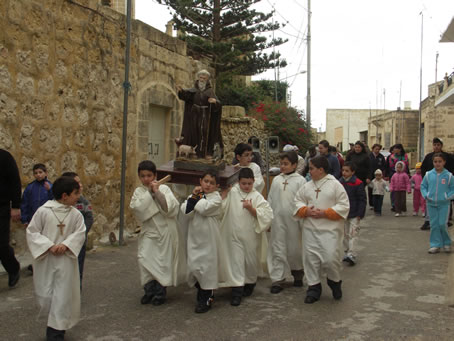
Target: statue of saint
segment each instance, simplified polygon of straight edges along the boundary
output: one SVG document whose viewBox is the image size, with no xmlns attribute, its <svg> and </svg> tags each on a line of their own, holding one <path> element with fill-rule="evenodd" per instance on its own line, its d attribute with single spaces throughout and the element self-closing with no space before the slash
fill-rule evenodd
<svg viewBox="0 0 454 341">
<path fill-rule="evenodd" d="M 206 157 L 209 158 L 213 155 L 213 150 L 216 143 L 218 144 L 220 149 L 223 150 L 223 145 L 221 131 L 221 124 L 222 106 L 215 94 L 210 82 L 210 73 L 206 70 L 202 70 L 197 73 L 197 79 L 193 88 L 187 89 L 183 89 L 179 86 L 177 86 L 178 95 L 179 99 L 185 101 L 184 115 L 181 136 L 183 137 L 182 144 L 196 147 L 196 151 L 197 157 L 202 158 Z"/>
</svg>

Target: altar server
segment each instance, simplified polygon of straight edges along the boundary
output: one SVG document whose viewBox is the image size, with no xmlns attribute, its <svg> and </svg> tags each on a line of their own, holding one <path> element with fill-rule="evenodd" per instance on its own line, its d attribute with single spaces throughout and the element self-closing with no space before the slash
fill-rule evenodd
<svg viewBox="0 0 454 341">
<path fill-rule="evenodd" d="M 136 188 L 130 203 L 130 207 L 141 226 L 138 244 L 138 258 L 141 283 L 144 287 L 145 293 L 141 300 L 142 304 L 160 305 L 166 302 L 167 286 L 176 286 L 185 280 L 186 274 L 186 263 L 183 238 L 179 234 L 177 222 L 177 217 L 179 210 L 179 203 L 168 186 L 159 184 L 156 180 L 156 166 L 152 161 L 146 160 L 139 163 L 138 168 L 138 175 L 142 185 Z"/>
<path fill-rule="evenodd" d="M 332 291 L 333 297 L 337 300 L 342 297 L 341 282 L 341 263 L 343 252 L 343 244 L 344 224 L 349 212 L 349 199 L 344 188 L 335 177 L 329 174 L 329 164 L 326 158 L 321 155 L 310 160 L 309 169 L 312 180 L 305 184 L 297 193 L 295 200 L 296 207 L 294 212 L 296 217 L 303 219 L 303 261 L 308 287 L 305 303 L 311 304 L 320 299 L 322 290 L 320 274 L 322 270 L 327 276 L 328 285 Z"/>
<path fill-rule="evenodd" d="M 302 287 L 303 283 L 302 281 L 304 273 L 303 269 L 302 250 L 302 240 L 301 221 L 296 220 L 293 216 L 294 208 L 295 204 L 294 200 L 297 192 L 306 182 L 305 178 L 296 172 L 298 164 L 298 155 L 294 150 L 280 154 L 280 168 L 281 174 L 274 178 L 271 187 L 270 192 L 267 199 L 273 209 L 274 217 L 272 221 L 267 261 L 268 261 L 268 268 L 272 282 L 271 293 L 276 294 L 283 290 L 282 284 L 286 278 L 293 276 L 295 287 Z"/>
<path fill-rule="evenodd" d="M 74 207 L 80 196 L 80 187 L 77 181 L 69 177 L 61 177 L 54 182 L 52 189 L 55 200 L 49 200 L 37 210 L 28 226 L 26 231 L 27 243 L 34 260 L 33 265 L 34 273 L 33 278 L 36 298 L 41 309 L 40 315 L 44 314 L 48 315 L 46 335 L 48 340 L 63 340 L 66 330 L 71 328 L 79 321 L 80 313 L 80 281 L 78 265 L 78 255 L 85 240 L 85 232 L 86 228 L 82 214 Z"/>
<path fill-rule="evenodd" d="M 263 197 L 254 187 L 254 174 L 251 168 L 242 168 L 239 173 L 239 183 L 233 186 L 230 191 L 223 191 L 222 195 L 224 199 L 222 204 L 223 212 L 223 216 L 221 224 L 221 233 L 223 246 L 227 256 L 227 263 L 229 276 L 226 282 L 222 286 L 232 287 L 231 305 L 236 306 L 240 305 L 242 297 L 251 295 L 255 287 L 260 270 L 261 241 L 262 241 L 261 233 L 268 229 L 273 218 L 273 212 L 269 204 Z"/>
</svg>

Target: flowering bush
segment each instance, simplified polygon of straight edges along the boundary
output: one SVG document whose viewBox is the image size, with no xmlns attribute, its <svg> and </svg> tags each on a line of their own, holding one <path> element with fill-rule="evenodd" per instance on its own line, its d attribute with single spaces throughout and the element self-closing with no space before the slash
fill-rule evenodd
<svg viewBox="0 0 454 341">
<path fill-rule="evenodd" d="M 302 111 L 292 107 L 288 107 L 286 103 L 266 101 L 257 103 L 253 102 L 248 112 L 248 115 L 264 122 L 269 135 L 274 135 L 279 136 L 281 148 L 286 144 L 297 145 L 301 151 L 307 150 L 311 143 L 310 140 L 310 130 L 308 129 L 304 114 Z"/>
</svg>

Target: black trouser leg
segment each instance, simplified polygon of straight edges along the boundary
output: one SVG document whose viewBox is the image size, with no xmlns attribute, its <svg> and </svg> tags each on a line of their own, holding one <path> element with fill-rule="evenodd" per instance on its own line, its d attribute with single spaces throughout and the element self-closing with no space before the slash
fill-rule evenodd
<svg viewBox="0 0 454 341">
<path fill-rule="evenodd" d="M 245 284 L 243 294 L 243 296 L 247 297 L 248 296 L 252 295 L 253 292 L 256 285 L 256 283 L 248 283 L 250 284 Z"/>
<path fill-rule="evenodd" d="M 299 287 L 303 286 L 303 281 L 304 271 L 302 270 L 291 270 L 291 273 L 294 278 L 294 286 Z"/>
<path fill-rule="evenodd" d="M 342 298 L 342 293 L 341 286 L 342 282 L 341 280 L 337 282 L 327 279 L 327 283 L 330 288 L 331 288 L 333 297 L 334 299 L 338 300 Z"/>
<path fill-rule="evenodd" d="M 9 274 L 17 274 L 20 269 L 20 265 L 14 255 L 14 249 L 9 245 L 10 237 L 10 206 L 2 206 L 0 209 L 0 260 L 3 266 L 8 273 Z"/>
<path fill-rule="evenodd" d="M 243 296 L 244 288 L 245 287 L 233 287 L 232 290 L 232 297 L 241 297 Z"/>
<path fill-rule="evenodd" d="M 369 187 L 367 187 L 368 195 L 368 199 L 369 205 L 370 207 L 374 207 L 373 200 L 373 193 L 372 195 L 373 189 Z"/>
</svg>

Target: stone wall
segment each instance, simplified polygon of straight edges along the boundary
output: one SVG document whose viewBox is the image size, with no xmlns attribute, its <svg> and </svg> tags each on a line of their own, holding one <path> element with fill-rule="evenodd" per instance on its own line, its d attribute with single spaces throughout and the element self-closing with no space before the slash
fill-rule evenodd
<svg viewBox="0 0 454 341">
<path fill-rule="evenodd" d="M 422 102 L 421 109 L 421 122 L 424 126 L 423 156 L 424 155 L 432 151 L 432 141 L 434 137 L 438 137 L 442 139 L 444 143 L 444 150 L 450 152 L 454 152 L 454 134 L 453 130 L 454 124 L 454 106 L 450 105 L 446 106 L 439 106 L 435 107 L 435 101 L 438 94 L 438 83 L 429 85 L 429 96 Z"/>
<path fill-rule="evenodd" d="M 9 150 L 17 161 L 24 185 L 33 180 L 31 168 L 34 163 L 43 162 L 49 167 L 49 179 L 53 180 L 65 171 L 77 171 L 84 185 L 84 193 L 92 203 L 95 213 L 94 233 L 100 235 L 118 228 L 119 224 L 121 151 L 123 108 L 123 89 L 126 33 L 124 15 L 100 5 L 98 0 L 66 0 L 52 1 L 30 0 L 1 0 L 0 5 L 0 125 L 0 147 Z M 132 27 L 129 107 L 128 118 L 126 188 L 126 208 L 133 190 L 138 184 L 136 168 L 139 161 L 148 157 L 147 125 L 150 125 L 150 108 L 164 108 L 165 118 L 165 161 L 172 158 L 175 152 L 172 138 L 179 135 L 182 121 L 182 103 L 176 99 L 175 84 L 190 87 L 197 71 L 206 67 L 186 56 L 186 44 L 139 21 L 133 21 Z M 127 211 L 127 226 L 132 224 L 131 214 Z"/>
</svg>

